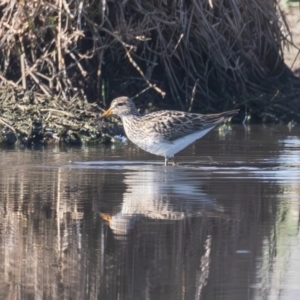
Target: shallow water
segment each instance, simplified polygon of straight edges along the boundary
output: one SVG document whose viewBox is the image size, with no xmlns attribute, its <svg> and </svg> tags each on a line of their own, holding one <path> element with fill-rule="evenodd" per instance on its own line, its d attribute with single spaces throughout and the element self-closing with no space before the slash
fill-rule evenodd
<svg viewBox="0 0 300 300">
<path fill-rule="evenodd" d="M 36 149 L 0 148 L 0 299 L 181 299 L 273 299 L 300 300 L 300 150 L 299 125 L 291 129 L 283 126 L 233 126 L 218 128 L 177 155 L 178 167 L 162 167 L 163 159 L 146 153 L 130 144 L 121 145 L 73 148 L 61 147 L 51 147 Z"/>
</svg>

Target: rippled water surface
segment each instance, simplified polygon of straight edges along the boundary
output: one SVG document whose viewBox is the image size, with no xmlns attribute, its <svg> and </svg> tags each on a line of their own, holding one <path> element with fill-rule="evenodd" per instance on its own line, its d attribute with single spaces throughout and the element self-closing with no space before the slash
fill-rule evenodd
<svg viewBox="0 0 300 300">
<path fill-rule="evenodd" d="M 300 125 L 291 129 L 283 126 L 234 126 L 218 128 L 177 155 L 178 167 L 162 167 L 163 159 L 146 153 L 131 144 L 123 145 L 83 147 L 79 148 L 51 147 L 36 149 L 0 148 L 0 299 L 138 299 L 210 299 L 242 300 L 249 299 L 300 299 Z"/>
</svg>

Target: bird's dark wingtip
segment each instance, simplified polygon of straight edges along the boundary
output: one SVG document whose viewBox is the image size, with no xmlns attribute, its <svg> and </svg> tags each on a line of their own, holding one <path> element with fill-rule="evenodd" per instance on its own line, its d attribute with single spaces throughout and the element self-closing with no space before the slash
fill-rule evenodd
<svg viewBox="0 0 300 300">
<path fill-rule="evenodd" d="M 241 109 L 234 109 L 236 110 L 227 111 L 220 114 L 224 116 L 223 117 L 229 118 L 234 116 L 238 114 L 240 110 Z"/>
</svg>

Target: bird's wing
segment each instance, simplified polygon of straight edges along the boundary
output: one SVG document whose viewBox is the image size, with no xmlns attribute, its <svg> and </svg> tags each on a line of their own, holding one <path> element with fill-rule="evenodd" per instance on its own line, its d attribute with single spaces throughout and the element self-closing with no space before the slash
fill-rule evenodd
<svg viewBox="0 0 300 300">
<path fill-rule="evenodd" d="M 173 141 L 190 134 L 204 130 L 217 125 L 223 122 L 227 119 L 237 114 L 238 110 L 234 110 L 217 114 L 211 114 L 205 115 L 175 111 L 162 111 L 151 113 L 142 117 L 143 125 L 149 134 L 157 134 L 162 139 L 170 141 Z"/>
</svg>

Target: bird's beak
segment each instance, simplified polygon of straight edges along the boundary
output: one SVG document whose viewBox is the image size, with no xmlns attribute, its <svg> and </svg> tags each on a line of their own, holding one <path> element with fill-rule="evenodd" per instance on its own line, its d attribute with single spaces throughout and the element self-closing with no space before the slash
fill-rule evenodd
<svg viewBox="0 0 300 300">
<path fill-rule="evenodd" d="M 104 112 L 100 117 L 101 118 L 112 115 L 113 113 L 111 108 L 110 108 Z"/>
<path fill-rule="evenodd" d="M 105 221 L 108 222 L 110 222 L 112 218 L 113 217 L 109 214 L 105 213 L 100 213 L 101 218 Z"/>
</svg>

